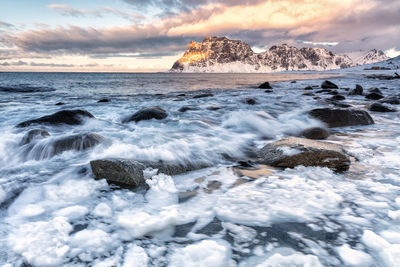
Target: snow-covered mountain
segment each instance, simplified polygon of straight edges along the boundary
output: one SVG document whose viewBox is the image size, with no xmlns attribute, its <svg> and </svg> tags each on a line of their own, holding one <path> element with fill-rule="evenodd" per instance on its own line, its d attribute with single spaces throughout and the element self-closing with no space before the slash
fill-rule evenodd
<svg viewBox="0 0 400 267">
<path fill-rule="evenodd" d="M 239 40 L 231 40 L 225 37 L 207 37 L 201 42 L 191 42 L 183 56 L 179 60 L 175 62 L 170 71 L 177 72 L 272 72 L 281 71 L 312 70 L 319 71 L 351 67 L 365 62 L 374 62 L 382 60 L 384 55 L 382 51 L 373 50 L 355 62 L 348 55 L 335 55 L 331 51 L 321 48 L 298 48 L 284 44 L 280 46 L 273 46 L 267 51 L 260 53 L 256 53 L 251 49 L 249 45 Z"/>
<path fill-rule="evenodd" d="M 378 50 L 374 49 L 365 54 L 353 59 L 354 65 L 363 65 L 372 64 L 378 62 L 384 61 L 389 59 L 382 50 Z"/>
</svg>

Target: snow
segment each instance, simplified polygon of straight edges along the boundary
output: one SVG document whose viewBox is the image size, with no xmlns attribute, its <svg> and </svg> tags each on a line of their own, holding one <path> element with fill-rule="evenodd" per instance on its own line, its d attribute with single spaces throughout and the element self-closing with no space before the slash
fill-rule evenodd
<svg viewBox="0 0 400 267">
<path fill-rule="evenodd" d="M 193 266 L 194 267 L 210 267 L 208 266 L 218 267 L 229 266 L 230 262 L 230 248 L 228 244 L 222 242 L 218 242 L 213 240 L 204 240 L 202 241 L 185 247 L 177 250 L 171 255 L 169 267 Z"/>
</svg>

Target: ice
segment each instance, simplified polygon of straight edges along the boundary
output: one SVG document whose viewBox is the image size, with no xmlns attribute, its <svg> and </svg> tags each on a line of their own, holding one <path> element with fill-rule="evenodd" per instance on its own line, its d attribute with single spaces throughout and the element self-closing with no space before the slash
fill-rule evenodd
<svg viewBox="0 0 400 267">
<path fill-rule="evenodd" d="M 371 256 L 364 252 L 359 250 L 353 249 L 347 244 L 345 244 L 336 249 L 338 253 L 342 260 L 346 265 L 353 266 L 365 267 L 370 266 L 373 264 L 373 260 Z"/>
<path fill-rule="evenodd" d="M 148 266 L 148 263 L 149 259 L 146 252 L 143 248 L 136 245 L 130 245 L 125 255 L 123 267 L 144 267 Z"/>
<path fill-rule="evenodd" d="M 230 255 L 231 253 L 229 245 L 224 242 L 219 242 L 212 240 L 204 240 L 197 243 L 178 249 L 171 255 L 169 267 L 193 266 L 202 267 L 207 267 L 211 266 L 216 267 L 229 266 L 232 264 L 230 260 Z"/>
</svg>

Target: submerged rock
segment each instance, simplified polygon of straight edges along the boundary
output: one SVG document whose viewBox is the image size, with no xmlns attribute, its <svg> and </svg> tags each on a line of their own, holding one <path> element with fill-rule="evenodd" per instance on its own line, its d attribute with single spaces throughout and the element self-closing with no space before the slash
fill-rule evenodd
<svg viewBox="0 0 400 267">
<path fill-rule="evenodd" d="M 195 99 L 200 98 L 211 97 L 215 95 L 211 93 L 202 93 L 204 94 L 199 94 L 192 97 Z"/>
<path fill-rule="evenodd" d="M 190 106 L 185 106 L 181 107 L 178 111 L 180 112 L 184 112 L 193 110 L 197 110 L 197 108 Z"/>
<path fill-rule="evenodd" d="M 19 127 L 25 127 L 29 126 L 33 124 L 42 124 L 57 125 L 61 124 L 74 125 L 79 125 L 83 124 L 84 120 L 84 119 L 91 118 L 95 118 L 92 114 L 85 110 L 63 110 L 50 115 L 41 117 L 37 119 L 30 120 L 22 122 L 16 126 Z"/>
<path fill-rule="evenodd" d="M 377 112 L 396 112 L 397 110 L 386 105 L 379 103 L 374 103 L 370 105 L 368 106 L 370 107 L 368 107 L 370 111 Z"/>
<path fill-rule="evenodd" d="M 209 105 L 211 106 L 207 106 L 206 109 L 208 110 L 215 111 L 221 109 L 221 107 L 213 105 Z"/>
<path fill-rule="evenodd" d="M 329 131 L 327 129 L 320 127 L 313 127 L 311 128 L 305 129 L 302 133 L 303 136 L 309 139 L 325 139 L 329 137 L 330 135 Z"/>
<path fill-rule="evenodd" d="M 322 108 L 314 109 L 309 112 L 310 115 L 326 123 L 330 127 L 340 127 L 360 125 L 366 125 L 375 124 L 372 118 L 367 111 L 362 110 L 348 109 L 340 109 Z"/>
<path fill-rule="evenodd" d="M 339 87 L 335 84 L 327 80 L 323 82 L 322 81 L 321 88 L 326 89 L 338 89 Z"/>
<path fill-rule="evenodd" d="M 245 99 L 245 103 L 251 105 L 255 105 L 256 104 L 256 100 L 254 98 L 250 97 Z"/>
<path fill-rule="evenodd" d="M 371 93 L 365 96 L 366 99 L 377 100 L 384 98 L 385 97 L 381 94 L 374 92 Z"/>
<path fill-rule="evenodd" d="M 258 88 L 263 89 L 272 89 L 272 87 L 269 82 L 266 82 L 262 83 L 262 84 L 258 86 Z"/>
<path fill-rule="evenodd" d="M 106 98 L 102 99 L 101 99 L 96 102 L 100 103 L 106 103 L 110 102 L 110 100 Z"/>
<path fill-rule="evenodd" d="M 367 92 L 372 93 L 376 93 L 382 95 L 383 95 L 382 91 L 378 88 L 371 88 L 367 90 L 369 91 Z"/>
<path fill-rule="evenodd" d="M 155 107 L 151 107 L 142 109 L 138 111 L 131 116 L 127 118 L 122 121 L 123 123 L 132 122 L 130 121 L 138 122 L 142 120 L 146 120 L 155 119 L 160 120 L 165 119 L 168 115 L 166 111 L 162 108 L 157 106 Z"/>
<path fill-rule="evenodd" d="M 396 105 L 400 104 L 400 100 L 399 96 L 397 96 L 393 95 L 395 96 L 390 96 L 383 98 L 378 101 L 379 103 L 383 103 Z"/>
<path fill-rule="evenodd" d="M 262 163 L 276 167 L 287 168 L 293 168 L 300 165 L 307 166 L 313 166 L 326 167 L 336 171 L 345 171 L 349 169 L 350 161 L 342 146 L 330 143 L 300 138 L 292 137 L 271 143 L 262 148 L 258 153 Z"/>
<path fill-rule="evenodd" d="M 332 100 L 340 100 L 338 101 L 343 100 L 347 99 L 343 96 L 339 94 L 335 95 L 333 95 L 333 96 L 329 98 Z"/>
<path fill-rule="evenodd" d="M 362 86 L 357 84 L 355 88 L 356 89 L 354 89 L 348 94 L 351 95 L 363 95 L 363 88 Z"/>
<path fill-rule="evenodd" d="M 158 173 L 163 173 L 169 175 L 175 175 L 206 167 L 205 165 L 200 165 L 186 164 L 186 165 L 168 162 L 142 162 L 126 159 L 103 159 L 101 160 L 95 160 L 90 162 L 91 169 L 96 179 L 105 179 L 110 182 L 120 184 L 136 187 L 145 183 L 143 171 L 148 168 L 158 169 Z"/>
<path fill-rule="evenodd" d="M 34 139 L 42 139 L 51 135 L 45 130 L 41 129 L 35 129 L 27 132 L 22 139 L 20 143 L 20 145 L 23 145 L 31 143 Z"/>
</svg>

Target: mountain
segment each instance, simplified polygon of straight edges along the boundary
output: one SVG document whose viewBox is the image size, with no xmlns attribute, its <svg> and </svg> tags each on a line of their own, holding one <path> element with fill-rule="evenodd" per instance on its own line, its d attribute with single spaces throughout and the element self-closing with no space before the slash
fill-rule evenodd
<svg viewBox="0 0 400 267">
<path fill-rule="evenodd" d="M 379 50 L 373 49 L 366 54 L 354 59 L 354 65 L 365 65 L 374 63 L 384 61 L 389 59 L 382 50 Z"/>
<path fill-rule="evenodd" d="M 298 48 L 284 44 L 280 46 L 273 46 L 267 51 L 260 53 L 256 53 L 251 49 L 249 45 L 239 40 L 232 40 L 225 37 L 207 37 L 201 42 L 191 42 L 183 56 L 179 60 L 175 62 L 170 71 L 175 72 L 271 72 L 282 71 L 311 70 L 318 71 L 334 69 L 345 68 L 357 65 L 348 55 L 335 55 L 331 51 L 321 48 Z M 371 62 L 375 60 L 379 61 L 382 57 L 380 53 L 384 55 L 382 51 L 371 50 L 365 57 L 360 58 L 358 62 Z"/>
</svg>

